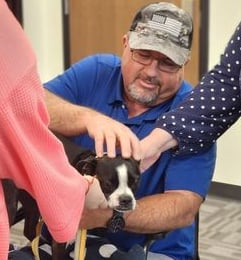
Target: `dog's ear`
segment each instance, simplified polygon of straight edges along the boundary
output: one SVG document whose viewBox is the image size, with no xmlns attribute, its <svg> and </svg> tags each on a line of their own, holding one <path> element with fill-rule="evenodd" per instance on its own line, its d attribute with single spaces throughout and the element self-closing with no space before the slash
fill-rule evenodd
<svg viewBox="0 0 241 260">
<path fill-rule="evenodd" d="M 95 175 L 96 161 L 96 155 L 90 150 L 84 149 L 86 148 L 81 147 L 73 142 L 68 138 L 62 135 L 55 132 L 53 132 L 57 138 L 61 141 L 64 147 L 65 151 L 66 154 L 71 165 L 79 171 L 82 175 L 86 174 L 91 175 Z"/>
<path fill-rule="evenodd" d="M 90 175 L 94 176 L 96 173 L 97 160 L 95 155 L 93 152 L 89 151 L 85 153 L 78 159 L 73 166 L 83 175 Z"/>
</svg>

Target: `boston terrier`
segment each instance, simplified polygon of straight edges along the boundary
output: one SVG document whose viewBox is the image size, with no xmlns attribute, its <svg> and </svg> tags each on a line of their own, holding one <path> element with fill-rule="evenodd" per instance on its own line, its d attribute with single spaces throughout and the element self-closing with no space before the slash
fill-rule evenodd
<svg viewBox="0 0 241 260">
<path fill-rule="evenodd" d="M 100 158 L 96 157 L 95 153 L 80 147 L 75 144 L 67 138 L 59 134 L 55 134 L 63 144 L 66 153 L 70 163 L 74 167 L 82 174 L 95 176 L 99 180 L 100 186 L 107 200 L 109 207 L 120 212 L 123 212 L 127 210 L 132 210 L 136 207 L 136 202 L 134 194 L 138 186 L 140 177 L 139 166 L 139 162 L 131 158 L 125 159 L 119 155 L 114 158 L 110 158 L 106 155 Z M 24 213 L 23 217 L 25 220 L 24 234 L 31 241 L 34 237 L 34 232 L 39 216 L 39 212 L 36 203 L 31 196 L 24 191 L 18 192 L 23 195 L 18 197 L 22 204 Z M 52 244 L 52 260 L 59 260 L 64 259 L 65 252 L 65 243 L 62 244 L 56 243 L 53 239 Z M 29 209 L 33 209 L 33 201 L 36 205 L 36 214 L 29 214 Z M 11 224 L 17 223 L 15 222 Z M 12 255 L 13 259 L 15 259 Z"/>
<path fill-rule="evenodd" d="M 125 159 L 119 155 L 114 158 L 110 158 L 106 155 L 100 158 L 96 157 L 93 153 L 84 159 L 79 161 L 75 166 L 77 170 L 84 174 L 94 175 L 99 181 L 102 190 L 107 200 L 108 206 L 113 209 L 120 211 L 132 210 L 136 207 L 136 202 L 134 194 L 138 186 L 140 177 L 139 167 L 139 163 L 135 160 L 131 158 Z"/>
</svg>

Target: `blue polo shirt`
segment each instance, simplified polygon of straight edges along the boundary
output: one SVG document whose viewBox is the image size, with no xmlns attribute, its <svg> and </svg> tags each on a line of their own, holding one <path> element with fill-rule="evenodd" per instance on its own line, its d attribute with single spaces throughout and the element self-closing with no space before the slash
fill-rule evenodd
<svg viewBox="0 0 241 260">
<path fill-rule="evenodd" d="M 73 65 L 61 75 L 46 83 L 44 87 L 75 104 L 89 107 L 101 112 L 121 122 L 127 126 L 141 139 L 146 136 L 153 130 L 157 118 L 162 114 L 176 107 L 191 90 L 192 86 L 184 81 L 176 94 L 172 99 L 152 108 L 138 116 L 132 118 L 128 118 L 128 112 L 122 96 L 123 88 L 123 81 L 121 71 L 121 61 L 119 57 L 111 54 L 97 54 L 83 59 Z M 198 154 L 181 156 L 179 155 L 173 156 L 170 151 L 164 152 L 156 163 L 141 175 L 141 179 L 140 186 L 136 194 L 137 198 L 153 194 L 161 193 L 167 190 L 188 190 L 196 193 L 205 198 L 212 178 L 215 164 L 216 152 L 216 148 L 214 144 L 210 149 Z M 168 255 L 179 260 L 186 259 L 190 259 L 194 251 L 195 230 L 194 223 L 192 225 L 172 231 L 164 239 L 158 240 L 151 246 L 151 251 Z M 119 232 L 116 234 L 111 234 L 107 232 L 106 235 L 117 247 L 123 250 L 127 250 L 136 243 L 143 245 L 147 237 L 142 234 L 135 234 L 128 232 Z M 73 138 L 76 143 L 87 148 L 94 149 L 94 141 L 86 134 Z M 155 206 L 162 208 L 161 204 Z"/>
</svg>

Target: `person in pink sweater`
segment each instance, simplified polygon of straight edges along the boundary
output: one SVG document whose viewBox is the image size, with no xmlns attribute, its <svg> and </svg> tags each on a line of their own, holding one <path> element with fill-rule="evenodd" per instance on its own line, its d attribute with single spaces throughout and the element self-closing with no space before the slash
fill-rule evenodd
<svg viewBox="0 0 241 260">
<path fill-rule="evenodd" d="M 8 8 L 4 0 L 0 0 L 0 101 L 0 151 L 1 155 L 0 164 L 0 175 L 1 179 L 9 179 L 13 180 L 16 186 L 29 192 L 36 200 L 42 215 L 55 239 L 60 242 L 67 241 L 74 238 L 77 231 L 85 200 L 85 196 L 88 186 L 87 181 L 76 171 L 71 167 L 64 152 L 62 145 L 48 129 L 48 123 L 49 119 L 45 108 L 43 92 L 36 69 L 36 63 L 35 56 L 24 33 Z M 7 259 L 9 243 L 9 226 L 7 213 L 2 185 L 0 185 L 0 259 L 3 260 Z M 70 207 L 70 201 L 76 202 L 74 207 Z"/>
<path fill-rule="evenodd" d="M 97 180 L 89 188 L 89 182 L 70 165 L 64 151 L 63 144 L 48 130 L 49 118 L 44 101 L 44 92 L 36 68 L 36 57 L 25 34 L 4 0 L 0 0 L 0 116 L 0 179 L 11 179 L 19 189 L 23 189 L 30 193 L 36 200 L 42 216 L 55 240 L 59 242 L 65 242 L 74 239 L 79 226 L 83 207 L 97 207 L 105 202 Z M 9 224 L 2 183 L 0 183 L 0 260 L 7 259 L 9 243 Z M 114 137 L 111 147 L 120 137 L 120 145 L 125 151 L 127 156 L 130 155 L 132 145 L 136 146 L 138 153 L 138 140 L 132 133 L 128 139 L 124 128 L 121 134 L 118 126 L 114 122 L 112 130 L 108 125 L 108 133 Z M 106 136 L 105 131 L 99 132 L 95 129 L 96 136 L 92 136 L 98 141 L 99 153 L 101 155 L 104 140 Z M 104 138 L 99 137 L 103 134 Z"/>
</svg>

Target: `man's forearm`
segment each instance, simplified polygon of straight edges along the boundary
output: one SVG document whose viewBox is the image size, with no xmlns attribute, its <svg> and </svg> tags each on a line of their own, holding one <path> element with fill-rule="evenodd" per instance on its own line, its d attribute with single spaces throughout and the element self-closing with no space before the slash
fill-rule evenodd
<svg viewBox="0 0 241 260">
<path fill-rule="evenodd" d="M 193 221 L 197 212 L 202 201 L 201 197 L 193 193 L 188 193 L 188 195 L 177 192 L 167 192 L 167 193 L 149 196 L 138 200 L 136 209 L 127 213 L 126 218 L 126 229 L 129 231 L 139 233 L 156 233 L 175 229 L 190 225 Z"/>
<path fill-rule="evenodd" d="M 45 90 L 45 100 L 49 114 L 50 118 L 50 122 L 49 127 L 52 130 L 67 136 L 71 136 L 78 135 L 81 133 L 87 132 L 86 131 L 84 120 L 89 116 L 90 109 L 72 104 L 60 97 L 59 97 L 47 90 Z"/>
<path fill-rule="evenodd" d="M 66 136 L 77 136 L 81 134 L 86 133 L 94 140 L 96 155 L 101 157 L 106 150 L 109 157 L 116 157 L 116 147 L 121 148 L 121 153 L 124 158 L 132 157 L 139 161 L 141 156 L 141 151 L 139 139 L 137 137 L 127 126 L 91 108 L 86 107 L 73 104 L 70 103 L 52 93 L 45 89 L 46 96 L 45 97 L 47 107 L 50 117 L 50 122 L 49 129 Z M 106 149 L 104 151 L 105 145 Z"/>
<path fill-rule="evenodd" d="M 156 233 L 175 229 L 189 225 L 192 223 L 199 208 L 202 202 L 202 198 L 198 195 L 191 192 L 183 193 L 173 191 L 162 194 L 148 196 L 137 201 L 137 206 L 135 210 L 131 211 L 127 211 L 124 215 L 125 221 L 126 223 L 125 230 L 137 233 L 141 233 L 145 234 L 150 233 Z M 106 209 L 97 209 L 85 211 L 81 220 L 81 228 L 88 228 L 105 227 L 112 214 L 112 210 L 108 208 Z"/>
</svg>

